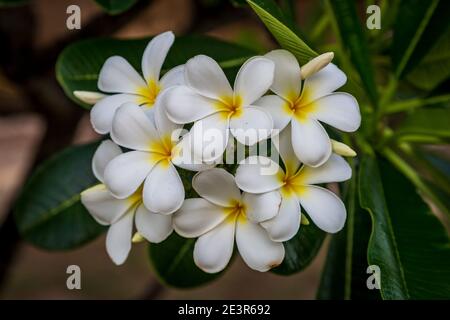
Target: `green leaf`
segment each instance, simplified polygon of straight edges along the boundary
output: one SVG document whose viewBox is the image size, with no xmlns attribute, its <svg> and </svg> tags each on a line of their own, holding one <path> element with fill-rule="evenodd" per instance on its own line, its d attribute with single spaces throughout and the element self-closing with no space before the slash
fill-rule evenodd
<svg viewBox="0 0 450 320">
<path fill-rule="evenodd" d="M 96 3 L 106 12 L 110 15 L 116 15 L 124 12 L 131 8 L 134 4 L 135 4 L 140 0 L 95 0 Z"/>
<path fill-rule="evenodd" d="M 152 268 L 160 281 L 167 285 L 180 288 L 189 288 L 201 285 L 211 281 L 219 277 L 223 273 L 211 274 L 205 273 L 195 265 L 193 258 L 193 251 L 196 239 L 185 239 L 174 233 L 170 237 L 161 243 L 149 245 L 149 255 Z"/>
<path fill-rule="evenodd" d="M 373 68 L 365 34 L 363 30 L 366 29 L 360 24 L 356 9 L 356 3 L 351 0 L 335 0 L 330 2 L 331 6 L 339 31 L 339 33 L 345 47 L 349 52 L 351 60 L 359 74 L 364 87 L 371 101 L 376 105 L 378 100 L 378 95 L 375 81 Z"/>
<path fill-rule="evenodd" d="M 415 190 L 414 186 L 390 164 L 381 158 L 377 159 L 373 156 L 364 156 L 361 162 L 361 169 L 359 173 L 359 194 L 361 206 L 367 210 L 371 215 L 373 226 L 368 249 L 368 260 L 370 265 L 379 265 L 381 272 L 381 294 L 384 299 L 450 299 L 450 244 L 448 236 L 444 228 Z"/>
<path fill-rule="evenodd" d="M 285 258 L 281 265 L 271 270 L 273 272 L 280 275 L 290 275 L 299 272 L 308 266 L 317 255 L 317 254 L 320 249 L 326 234 L 312 223 L 310 218 L 310 225 L 301 225 L 301 226 L 297 234 L 291 239 L 283 243 L 285 248 Z"/>
<path fill-rule="evenodd" d="M 108 57 L 115 55 L 121 56 L 128 60 L 138 71 L 141 67 L 141 59 L 144 50 L 151 38 L 134 40 L 102 39 L 93 39 L 80 41 L 69 46 L 62 52 L 58 59 L 56 66 L 56 75 L 59 82 L 68 96 L 77 103 L 83 107 L 90 108 L 91 106 L 83 103 L 73 96 L 73 91 L 77 90 L 98 91 L 97 82 L 99 72 L 103 64 Z M 243 62 L 255 54 L 252 50 L 233 44 L 209 37 L 201 36 L 187 36 L 177 38 L 174 44 L 170 50 L 162 69 L 167 70 L 181 64 L 183 64 L 190 58 L 199 54 L 205 54 L 216 60 L 222 67 L 227 75 L 235 74 L 238 69 Z"/>
<path fill-rule="evenodd" d="M 449 26 L 448 22 L 450 18 L 450 4 L 448 1 L 432 0 L 428 1 L 414 0 L 403 0 L 400 5 L 394 29 L 394 34 L 391 51 L 392 60 L 395 67 L 395 74 L 400 79 L 415 67 L 438 40 L 445 32 Z"/>
<path fill-rule="evenodd" d="M 50 250 L 59 250 L 75 248 L 95 238 L 104 230 L 89 214 L 80 201 L 80 192 L 97 183 L 91 169 L 91 160 L 98 143 L 92 143 L 85 145 L 77 146 L 68 148 L 47 161 L 33 174 L 21 193 L 15 209 L 15 219 L 20 233 L 26 240 L 39 247 Z"/>
<path fill-rule="evenodd" d="M 337 234 L 332 235 L 325 265 L 322 275 L 320 286 L 317 295 L 318 299 L 327 300 L 361 299 L 370 300 L 381 299 L 378 289 L 368 289 L 367 284 L 367 279 L 371 275 L 367 273 L 368 264 L 367 257 L 367 250 L 371 228 L 371 221 L 369 215 L 360 207 L 356 188 L 357 183 L 355 174 L 348 184 L 348 189 L 347 194 L 344 200 L 347 210 L 347 220 L 344 229 Z"/>
<path fill-rule="evenodd" d="M 433 89 L 450 77 L 450 28 L 447 31 L 432 48 L 429 52 L 423 59 L 421 63 L 416 66 L 408 76 L 407 79 L 420 89 L 428 91 Z"/>
<path fill-rule="evenodd" d="M 419 109 L 410 113 L 402 123 L 395 131 L 394 137 L 398 140 L 407 141 L 421 141 L 419 139 L 423 138 L 427 139 L 429 137 L 431 138 L 446 139 L 450 138 L 450 108 L 430 108 L 428 109 Z M 432 143 L 432 140 L 428 141 Z"/>
<path fill-rule="evenodd" d="M 273 0 L 247 0 L 248 3 L 277 41 L 283 48 L 289 51 L 296 56 L 301 65 L 306 63 L 313 58 L 317 56 L 317 53 L 313 50 L 293 31 L 289 28 L 281 10 Z"/>
</svg>

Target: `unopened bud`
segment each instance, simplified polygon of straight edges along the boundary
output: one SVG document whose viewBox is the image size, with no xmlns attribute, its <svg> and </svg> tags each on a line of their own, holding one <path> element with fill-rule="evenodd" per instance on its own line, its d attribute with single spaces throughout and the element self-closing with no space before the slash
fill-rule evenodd
<svg viewBox="0 0 450 320">
<path fill-rule="evenodd" d="M 354 150 L 347 145 L 341 142 L 331 139 L 332 149 L 333 152 L 339 155 L 347 157 L 355 157 L 357 154 Z"/>
<path fill-rule="evenodd" d="M 305 215 L 301 215 L 301 225 L 309 225 L 310 223 L 308 219 L 307 219 Z"/>
<path fill-rule="evenodd" d="M 73 93 L 75 97 L 82 101 L 83 102 L 92 105 L 94 104 L 106 96 L 106 95 L 99 92 L 85 91 L 74 91 Z"/>
<path fill-rule="evenodd" d="M 132 239 L 132 243 L 137 243 L 141 242 L 145 240 L 143 236 L 138 232 L 136 232 L 133 237 Z"/>
<path fill-rule="evenodd" d="M 329 64 L 333 59 L 334 57 L 334 53 L 332 52 L 329 52 L 322 54 L 314 58 L 301 67 L 301 76 L 302 80 L 303 80 L 311 76 L 319 71 Z"/>
</svg>

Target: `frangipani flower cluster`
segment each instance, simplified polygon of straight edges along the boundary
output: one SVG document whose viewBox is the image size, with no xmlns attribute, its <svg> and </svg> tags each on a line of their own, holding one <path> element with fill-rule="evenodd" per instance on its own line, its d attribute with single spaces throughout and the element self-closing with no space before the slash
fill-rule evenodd
<svg viewBox="0 0 450 320">
<path fill-rule="evenodd" d="M 356 130 L 360 123 L 359 106 L 350 94 L 333 92 L 346 82 L 346 75 L 331 63 L 333 54 L 325 54 L 314 59 L 301 68 L 293 55 L 284 50 L 276 50 L 247 60 L 239 70 L 232 88 L 218 62 L 205 55 L 194 56 L 183 65 L 170 70 L 160 79 L 161 68 L 175 38 L 170 31 L 153 38 L 144 52 L 142 64 L 143 79 L 122 57 L 108 58 L 101 70 L 98 85 L 101 91 L 115 94 L 109 96 L 90 92 L 75 92 L 76 96 L 86 102 L 95 103 L 90 115 L 94 130 L 102 134 L 110 133 L 111 139 L 101 143 L 93 159 L 93 172 L 101 183 L 81 193 L 82 202 L 98 222 L 110 226 L 107 237 L 107 251 L 116 265 L 126 261 L 133 240 L 145 239 L 153 243 L 165 240 L 173 230 L 184 237 L 197 238 L 194 250 L 194 261 L 204 272 L 215 273 L 224 269 L 231 258 L 235 242 L 242 258 L 251 269 L 264 272 L 282 263 L 285 255 L 284 243 L 299 232 L 303 210 L 320 229 L 331 233 L 338 232 L 345 224 L 346 208 L 338 196 L 317 184 L 345 181 L 351 177 L 351 168 L 340 155 L 353 155 L 353 150 L 341 143 L 330 139 L 319 121 L 348 132 Z M 273 160 L 261 155 L 252 155 L 241 161 L 235 172 L 215 167 L 234 138 L 242 145 L 252 146 L 261 141 L 272 138 L 283 162 L 281 166 Z M 179 174 L 180 169 L 197 171 L 190 185 L 184 186 Z M 185 187 L 193 188 L 200 197 L 185 200 Z M 268 165 L 276 169 L 269 173 L 263 168 Z M 192 124 L 189 131 L 182 129 L 185 124 Z"/>
</svg>

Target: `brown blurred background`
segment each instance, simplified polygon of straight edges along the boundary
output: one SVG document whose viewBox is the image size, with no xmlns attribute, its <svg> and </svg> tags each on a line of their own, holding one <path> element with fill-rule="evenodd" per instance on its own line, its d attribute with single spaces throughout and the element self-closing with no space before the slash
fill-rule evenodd
<svg viewBox="0 0 450 320">
<path fill-rule="evenodd" d="M 0 33 L 2 43 L 0 85 L 0 212 L 1 228 L 7 231 L 0 240 L 2 261 L 12 260 L 8 267 L 5 263 L 0 266 L 0 279 L 4 278 L 0 294 L 3 299 L 68 299 L 77 298 L 90 299 L 175 298 L 197 299 L 314 299 L 318 285 L 325 255 L 325 244 L 319 255 L 305 271 L 295 276 L 283 277 L 268 273 L 263 274 L 250 270 L 238 257 L 222 278 L 211 284 L 191 290 L 181 290 L 160 287 L 151 272 L 144 244 L 135 245 L 125 265 L 117 268 L 107 256 L 104 245 L 106 237 L 102 236 L 95 241 L 74 251 L 66 252 L 46 252 L 19 241 L 10 217 L 11 207 L 19 188 L 35 166 L 51 154 L 70 144 L 91 141 L 98 138 L 89 125 L 88 115 L 66 98 L 54 79 L 54 65 L 58 54 L 65 45 L 79 38 L 108 35 L 127 38 L 147 36 L 172 29 L 177 35 L 189 33 L 204 33 L 224 39 L 263 49 L 274 48 L 275 44 L 258 21 L 249 10 L 235 9 L 226 1 L 217 9 L 218 1 L 170 0 L 143 1 L 125 14 L 117 17 L 107 17 L 92 0 L 38 0 L 24 7 L 0 9 Z M 71 31 L 66 28 L 66 8 L 72 3 L 80 6 L 82 15 L 80 31 Z M 67 290 L 66 285 L 66 267 L 72 264 L 81 266 L 82 290 Z M 306 12 L 310 1 L 297 1 L 298 13 Z M 11 50 L 5 50 L 4 44 Z"/>
</svg>

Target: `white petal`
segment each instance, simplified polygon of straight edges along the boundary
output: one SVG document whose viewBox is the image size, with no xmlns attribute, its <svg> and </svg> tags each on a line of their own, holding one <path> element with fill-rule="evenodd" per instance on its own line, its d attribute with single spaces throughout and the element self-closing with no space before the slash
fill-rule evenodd
<svg viewBox="0 0 450 320">
<path fill-rule="evenodd" d="M 104 177 L 105 183 L 113 195 L 122 199 L 131 196 L 139 187 L 150 172 L 155 163 L 151 153 L 136 151 L 131 151 L 118 156 L 108 163 L 105 170 Z"/>
<path fill-rule="evenodd" d="M 358 104 L 356 100 L 352 95 L 345 93 L 334 93 L 323 97 L 315 101 L 314 102 L 315 109 L 311 116 L 338 129 L 347 132 L 353 132 L 359 128 L 361 121 L 361 117 Z"/>
<path fill-rule="evenodd" d="M 110 96 L 107 96 L 96 103 L 91 110 L 90 115 L 91 124 L 96 132 L 100 134 L 108 134 L 111 130 L 113 119 L 117 109 L 123 104 L 128 102 L 132 102 L 136 101 L 137 96 L 130 94 L 115 94 Z"/>
<path fill-rule="evenodd" d="M 292 142 L 294 151 L 299 160 L 306 165 L 315 167 L 321 165 L 330 157 L 332 149 L 331 148 L 331 143 L 327 133 L 320 123 L 313 119 L 307 119 L 303 121 L 299 121 L 295 120 L 291 122 L 292 128 Z"/>
<path fill-rule="evenodd" d="M 268 91 L 273 82 L 275 65 L 271 60 L 261 57 L 253 57 L 245 62 L 240 69 L 236 77 L 234 87 L 235 95 L 241 96 L 243 105 L 246 106 L 251 104 L 261 97 L 262 95 Z"/>
<path fill-rule="evenodd" d="M 96 221 L 103 225 L 108 225 L 113 223 L 125 213 L 130 208 L 131 204 L 127 199 L 118 199 L 113 196 L 103 183 L 84 190 L 81 194 L 81 202 L 86 208 Z"/>
<path fill-rule="evenodd" d="M 275 65 L 274 81 L 270 89 L 278 95 L 288 100 L 298 97 L 301 89 L 301 76 L 299 63 L 293 54 L 286 50 L 281 49 L 277 49 L 266 54 L 265 57 L 273 61 Z"/>
<path fill-rule="evenodd" d="M 192 148 L 192 136 L 189 132 L 182 137 L 180 142 L 176 145 L 172 151 L 172 163 L 176 166 L 186 170 L 193 171 L 201 171 L 212 168 L 217 164 L 215 162 L 209 163 L 204 163 L 197 157 L 196 157 Z"/>
<path fill-rule="evenodd" d="M 178 173 L 175 168 L 170 162 L 164 161 L 160 161 L 152 170 L 145 181 L 143 193 L 143 198 L 145 206 L 152 212 L 163 214 L 171 214 L 180 208 L 183 202 L 185 194 L 183 183 Z"/>
<path fill-rule="evenodd" d="M 280 166 L 272 160 L 266 157 L 260 156 L 252 156 L 242 160 L 236 171 L 235 180 L 240 189 L 246 192 L 255 193 L 263 193 L 279 189 L 283 184 L 284 173 Z"/>
<path fill-rule="evenodd" d="M 116 265 L 120 265 L 124 263 L 128 256 L 131 246 L 132 231 L 134 214 L 133 213 L 134 208 L 133 208 L 119 220 L 110 226 L 107 233 L 106 240 L 106 249 L 110 257 Z"/>
<path fill-rule="evenodd" d="M 114 93 L 136 93 L 138 89 L 147 86 L 145 82 L 135 69 L 123 58 L 119 56 L 114 56 L 107 59 L 99 73 L 98 86 L 99 89 L 105 92 Z"/>
<path fill-rule="evenodd" d="M 192 185 L 195 191 L 203 198 L 217 205 L 224 207 L 230 207 L 234 205 L 236 201 L 241 200 L 241 193 L 235 182 L 233 175 L 221 168 L 214 168 L 197 173 L 192 180 Z"/>
<path fill-rule="evenodd" d="M 223 71 L 217 62 L 213 59 L 204 55 L 197 55 L 186 62 L 185 71 L 185 83 L 203 96 L 213 99 L 220 99 L 224 97 L 232 97 L 233 92 L 229 83 Z"/>
<path fill-rule="evenodd" d="M 234 221 L 225 221 L 205 234 L 199 237 L 195 244 L 194 251 L 194 262 L 199 268 L 208 273 L 214 273 L 222 271 L 227 265 L 232 255 L 234 243 L 235 225 Z"/>
<path fill-rule="evenodd" d="M 128 103 L 121 106 L 117 111 L 114 117 L 111 135 L 112 140 L 118 144 L 127 148 L 136 150 L 147 151 L 151 151 L 151 141 L 159 140 L 159 136 L 152 122 L 146 115 L 142 108 L 132 103 Z"/>
<path fill-rule="evenodd" d="M 258 224 L 252 223 L 246 220 L 238 220 L 236 230 L 236 241 L 239 252 L 241 256 L 248 266 L 253 269 L 262 272 L 267 271 L 279 265 L 283 260 L 285 255 L 285 251 L 282 243 L 271 241 L 266 230 Z"/>
<path fill-rule="evenodd" d="M 120 147 L 110 140 L 105 140 L 101 142 L 101 143 L 94 154 L 92 162 L 92 169 L 95 176 L 99 181 L 103 182 L 104 171 L 108 163 L 113 159 L 122 153 Z"/>
<path fill-rule="evenodd" d="M 340 199 L 332 192 L 324 188 L 315 186 L 308 186 L 298 195 L 301 205 L 318 227 L 324 231 L 330 233 L 335 233 L 341 230 L 345 224 L 346 216 L 346 208 Z"/>
<path fill-rule="evenodd" d="M 173 33 L 171 31 L 167 31 L 156 36 L 150 41 L 145 50 L 143 54 L 142 61 L 142 70 L 144 77 L 147 82 L 153 81 L 157 82 L 159 79 L 160 72 L 165 59 L 169 50 L 173 43 L 175 38 Z"/>
<path fill-rule="evenodd" d="M 306 104 L 308 101 L 310 102 L 329 94 L 333 92 L 345 84 L 347 79 L 346 75 L 334 64 L 330 63 L 320 71 L 314 74 L 306 79 L 304 84 L 303 93 L 307 92 L 304 99 L 302 99 L 302 103 Z"/>
<path fill-rule="evenodd" d="M 352 174 L 352 170 L 349 164 L 345 160 L 344 158 L 335 154 L 332 154 L 329 159 L 322 165 L 318 167 L 314 168 L 304 166 L 298 174 L 301 179 L 302 184 L 315 184 L 335 182 L 341 182 L 350 179 Z"/>
<path fill-rule="evenodd" d="M 166 107 L 162 100 L 158 100 L 152 109 L 154 110 L 154 118 L 155 126 L 157 130 L 160 137 L 164 137 L 165 135 L 169 135 L 172 141 L 176 141 L 179 137 L 179 131 L 178 129 L 182 128 L 182 124 L 177 124 L 170 120 L 166 112 Z M 162 94 L 163 95 L 165 94 L 165 90 Z M 161 98 L 164 99 L 164 97 Z"/>
<path fill-rule="evenodd" d="M 289 240 L 296 235 L 300 227 L 301 216 L 300 207 L 299 201 L 296 196 L 291 196 L 289 197 L 282 197 L 280 209 L 278 214 L 272 219 L 262 222 L 261 224 L 267 231 L 270 237 L 273 241 L 280 242 L 288 241 Z"/>
<path fill-rule="evenodd" d="M 242 200 L 245 205 L 246 215 L 248 219 L 256 223 L 262 222 L 272 218 L 276 216 L 280 207 L 281 199 L 281 194 L 277 191 L 270 192 L 260 194 L 243 193 Z"/>
<path fill-rule="evenodd" d="M 274 125 L 274 129 L 280 130 L 280 131 L 284 129 L 292 119 L 292 112 L 288 106 L 286 101 L 279 97 L 275 95 L 268 95 L 264 96 L 255 102 L 254 105 L 262 108 L 270 114 L 273 120 Z"/>
<path fill-rule="evenodd" d="M 184 64 L 175 67 L 165 73 L 163 77 L 161 78 L 160 83 L 163 89 L 165 89 L 173 86 L 184 85 L 185 83 L 184 76 L 185 70 L 185 66 Z"/>
<path fill-rule="evenodd" d="M 137 231 L 147 240 L 152 243 L 158 243 L 163 241 L 171 234 L 173 230 L 172 223 L 172 217 L 170 216 L 158 214 L 148 211 L 142 203 L 136 210 L 135 222 Z"/>
<path fill-rule="evenodd" d="M 279 135 L 277 141 L 275 136 L 271 141 L 276 142 L 275 146 L 279 153 L 288 172 L 289 176 L 295 174 L 300 166 L 300 162 L 297 157 L 294 151 L 292 143 L 292 132 L 291 125 L 288 125 Z"/>
<path fill-rule="evenodd" d="M 216 106 L 218 103 L 217 101 L 200 95 L 192 89 L 186 86 L 175 86 L 167 89 L 161 101 L 164 106 L 165 104 L 166 111 L 169 118 L 176 123 L 188 123 L 196 121 L 213 114 L 219 111 Z"/>
<path fill-rule="evenodd" d="M 271 116 L 261 108 L 253 107 L 247 107 L 242 109 L 242 113 L 236 117 L 231 117 L 230 122 L 230 126 L 231 132 L 240 143 L 251 146 L 269 137 L 273 128 L 273 122 Z"/>
<path fill-rule="evenodd" d="M 194 123 L 189 134 L 192 138 L 192 148 L 195 157 L 203 162 L 210 162 L 222 157 L 229 140 L 229 135 L 227 114 L 222 112 L 220 113 L 216 113 Z"/>
<path fill-rule="evenodd" d="M 174 227 L 177 233 L 184 237 L 191 238 L 199 237 L 217 226 L 227 218 L 227 215 L 225 209 L 201 198 L 194 198 L 190 199 L 186 199 L 181 207 L 174 215 Z"/>
</svg>

